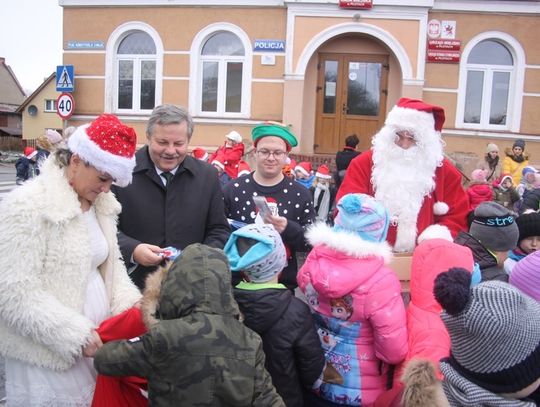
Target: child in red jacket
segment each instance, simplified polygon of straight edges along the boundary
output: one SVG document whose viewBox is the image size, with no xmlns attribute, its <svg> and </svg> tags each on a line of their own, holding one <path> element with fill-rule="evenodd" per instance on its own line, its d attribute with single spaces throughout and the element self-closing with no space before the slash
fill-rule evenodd
<svg viewBox="0 0 540 407">
<path fill-rule="evenodd" d="M 488 183 L 486 179 L 486 171 L 481 169 L 477 169 L 472 172 L 471 177 L 471 181 L 468 188 L 466 190 L 469 200 L 469 210 L 473 212 L 480 203 L 487 201 L 493 201 L 493 192 L 492 188 Z"/>
<path fill-rule="evenodd" d="M 225 143 L 221 146 L 209 157 L 208 162 L 215 166 L 220 174 L 225 173 L 230 180 L 238 177 L 238 164 L 244 154 L 244 149 L 245 147 L 242 141 L 242 136 L 237 132 L 233 130 L 225 136 Z"/>
</svg>

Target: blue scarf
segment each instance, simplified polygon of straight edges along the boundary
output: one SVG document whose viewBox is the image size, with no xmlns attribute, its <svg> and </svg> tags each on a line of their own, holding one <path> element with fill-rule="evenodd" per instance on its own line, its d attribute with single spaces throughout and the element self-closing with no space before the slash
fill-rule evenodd
<svg viewBox="0 0 540 407">
<path fill-rule="evenodd" d="M 311 175 L 309 178 L 305 179 L 296 179 L 296 183 L 297 182 L 302 185 L 306 188 L 309 189 L 312 185 L 315 175 Z"/>
</svg>

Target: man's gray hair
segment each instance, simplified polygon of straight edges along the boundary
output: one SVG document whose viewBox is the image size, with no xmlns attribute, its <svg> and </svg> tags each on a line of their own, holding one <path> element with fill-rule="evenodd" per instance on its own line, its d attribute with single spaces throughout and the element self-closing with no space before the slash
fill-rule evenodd
<svg viewBox="0 0 540 407">
<path fill-rule="evenodd" d="M 152 136 L 156 125 L 163 126 L 173 124 L 181 124 L 186 121 L 188 133 L 188 140 L 190 140 L 193 132 L 193 120 L 190 114 L 185 108 L 169 104 L 163 104 L 165 105 L 156 106 L 153 110 L 147 124 L 146 134 L 148 139 Z"/>
</svg>

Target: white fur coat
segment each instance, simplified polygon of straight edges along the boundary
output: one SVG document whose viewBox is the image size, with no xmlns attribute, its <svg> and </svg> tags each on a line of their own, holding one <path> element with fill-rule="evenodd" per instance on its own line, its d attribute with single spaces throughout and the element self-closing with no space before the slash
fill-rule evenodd
<svg viewBox="0 0 540 407">
<path fill-rule="evenodd" d="M 74 191 L 69 185 L 62 169 L 57 168 L 52 157 L 44 163 L 40 176 L 9 194 L 0 205 L 0 354 L 50 369 L 61 370 L 69 368 L 82 353 L 81 348 L 89 339 L 93 323 L 82 314 L 86 290 L 87 278 L 91 265 L 90 241 L 86 223 L 82 218 L 80 204 Z M 121 259 L 116 236 L 116 220 L 121 207 L 112 193 L 102 193 L 95 202 L 96 216 L 109 246 L 109 256 L 99 269 L 104 280 L 110 302 L 110 314 L 116 314 L 132 306 L 140 297 L 139 291 L 131 282 Z"/>
</svg>

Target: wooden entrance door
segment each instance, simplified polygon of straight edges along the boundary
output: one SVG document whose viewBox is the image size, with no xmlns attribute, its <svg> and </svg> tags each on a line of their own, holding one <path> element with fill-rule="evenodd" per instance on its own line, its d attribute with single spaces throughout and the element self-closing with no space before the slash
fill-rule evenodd
<svg viewBox="0 0 540 407">
<path fill-rule="evenodd" d="M 319 54 L 316 122 L 314 152 L 319 153 L 332 154 L 343 148 L 347 136 L 356 132 L 360 140 L 359 151 L 365 151 L 371 147 L 371 138 L 383 125 L 386 114 L 386 105 L 388 73 L 388 56 L 382 55 L 340 54 Z"/>
</svg>

